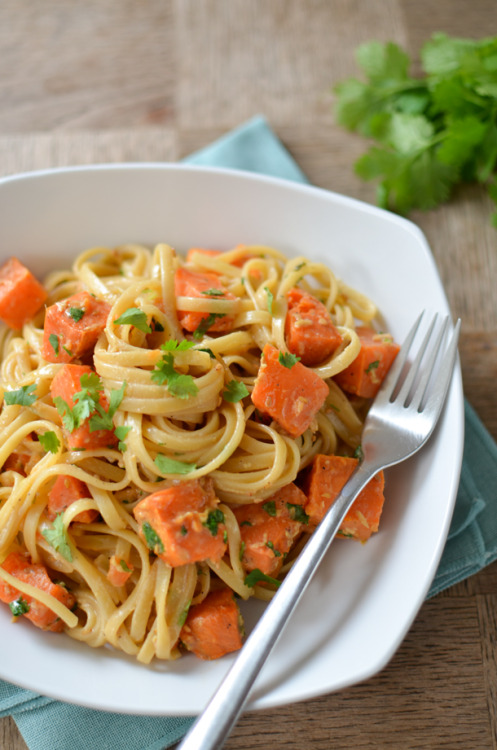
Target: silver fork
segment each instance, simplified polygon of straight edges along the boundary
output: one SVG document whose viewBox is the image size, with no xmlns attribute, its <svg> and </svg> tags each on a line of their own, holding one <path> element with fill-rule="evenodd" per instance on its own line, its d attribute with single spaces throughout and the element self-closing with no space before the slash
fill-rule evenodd
<svg viewBox="0 0 497 750">
<path fill-rule="evenodd" d="M 177 750 L 220 750 L 243 709 L 250 690 L 265 661 L 337 532 L 343 519 L 359 493 L 377 472 L 409 458 L 425 444 L 437 424 L 450 384 L 457 354 L 457 344 L 460 327 L 459 319 L 448 342 L 446 336 L 451 322 L 447 316 L 440 325 L 438 314 L 434 316 L 411 364 L 407 362 L 424 313 L 422 313 L 409 333 L 368 413 L 363 430 L 362 441 L 363 458 L 338 497 L 304 548 L 238 655 L 234 663 L 211 700 L 179 746 Z"/>
</svg>

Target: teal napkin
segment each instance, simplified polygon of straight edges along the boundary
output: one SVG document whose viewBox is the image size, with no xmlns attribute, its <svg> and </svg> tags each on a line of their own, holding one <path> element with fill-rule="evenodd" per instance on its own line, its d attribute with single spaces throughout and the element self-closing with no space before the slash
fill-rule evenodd
<svg viewBox="0 0 497 750">
<path fill-rule="evenodd" d="M 103 750 L 161 750 L 177 742 L 189 728 L 192 718 L 137 717 L 96 711 L 59 702 L 0 681 L 0 714 L 13 716 L 30 750 L 86 750 L 89 746 Z M 443 589 L 473 574 L 497 558 L 497 447 L 470 405 L 465 403 L 465 442 L 462 472 L 455 510 L 446 547 L 428 596 L 433 596 Z M 305 176 L 262 117 L 257 117 L 184 160 L 191 164 L 226 167 L 258 172 L 291 180 L 306 182 Z"/>
</svg>

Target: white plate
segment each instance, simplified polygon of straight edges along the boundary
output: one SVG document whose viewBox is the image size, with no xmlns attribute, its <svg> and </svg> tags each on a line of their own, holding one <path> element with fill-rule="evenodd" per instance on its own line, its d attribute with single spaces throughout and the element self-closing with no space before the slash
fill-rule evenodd
<svg viewBox="0 0 497 750">
<path fill-rule="evenodd" d="M 87 167 L 23 175 L 0 181 L 0 245 L 2 258 L 15 254 L 38 273 L 70 264 L 76 254 L 90 246 L 138 242 L 149 244 L 165 241 L 182 251 L 193 245 L 226 248 L 242 242 L 272 245 L 289 254 L 301 254 L 327 262 L 336 274 L 374 299 L 383 313 L 386 326 L 400 342 L 421 308 L 449 312 L 447 301 L 429 248 L 422 233 L 411 223 L 386 212 L 333 193 L 280 180 L 226 170 L 186 166 L 137 164 Z M 251 709 L 275 706 L 330 692 L 369 678 L 387 663 L 403 639 L 427 593 L 444 546 L 457 490 L 463 447 L 463 405 L 461 375 L 457 369 L 443 418 L 432 441 L 416 458 L 387 472 L 386 501 L 380 532 L 365 545 L 341 540 L 334 544 L 272 654 L 254 688 Z M 173 662 L 146 667 L 108 649 L 94 650 L 67 637 L 42 632 L 23 621 L 13 626 L 8 608 L 0 607 L 0 677 L 49 696 L 90 707 L 137 714 L 162 715 L 191 715 L 201 710 L 230 665 L 232 657 L 205 663 L 190 655 Z M 259 614 L 261 604 L 253 602 L 243 606 L 248 630 Z"/>
</svg>

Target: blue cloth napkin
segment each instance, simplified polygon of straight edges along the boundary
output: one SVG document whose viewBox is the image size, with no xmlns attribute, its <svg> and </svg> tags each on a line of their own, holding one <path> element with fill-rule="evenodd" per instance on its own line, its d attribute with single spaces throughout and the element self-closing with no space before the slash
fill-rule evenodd
<svg viewBox="0 0 497 750">
<path fill-rule="evenodd" d="M 193 719 L 169 717 L 165 718 L 134 716 L 101 712 L 58 702 L 4 682 L 0 681 L 0 716 L 13 716 L 30 750 L 86 750 L 89 746 L 103 750 L 161 750 L 177 742 L 189 728 Z M 470 405 L 465 403 L 465 440 L 463 466 L 455 510 L 446 547 L 428 596 L 433 596 L 445 588 L 473 574 L 497 558 L 497 446 L 482 424 Z M 191 164 L 220 166 L 258 172 L 301 182 L 307 179 L 262 117 L 257 117 L 184 160 Z"/>
</svg>

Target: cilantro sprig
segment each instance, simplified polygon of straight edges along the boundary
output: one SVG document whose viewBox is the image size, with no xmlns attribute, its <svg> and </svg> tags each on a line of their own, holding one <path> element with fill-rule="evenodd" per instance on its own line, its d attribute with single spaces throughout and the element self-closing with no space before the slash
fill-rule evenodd
<svg viewBox="0 0 497 750">
<path fill-rule="evenodd" d="M 44 448 L 47 452 L 56 453 L 60 446 L 60 442 L 55 432 L 53 431 L 47 431 L 38 435 L 38 439 L 40 443 Z"/>
<path fill-rule="evenodd" d="M 287 369 L 291 369 L 300 359 L 300 357 L 296 356 L 291 353 L 287 353 L 279 352 L 278 359 L 279 363 Z"/>
<path fill-rule="evenodd" d="M 37 400 L 36 391 L 36 384 L 32 384 L 27 386 L 23 386 L 19 389 L 10 391 L 5 391 L 4 396 L 4 400 L 7 405 L 15 405 L 30 406 Z"/>
<path fill-rule="evenodd" d="M 65 428 L 71 433 L 83 424 L 88 418 L 90 432 L 98 430 L 114 430 L 113 418 L 124 396 L 126 382 L 123 383 L 120 389 L 110 390 L 109 405 L 106 411 L 100 402 L 100 397 L 103 390 L 102 382 L 96 373 L 84 373 L 80 379 L 81 390 L 73 395 L 73 407 L 58 395 L 53 400 Z"/>
<path fill-rule="evenodd" d="M 42 534 L 50 545 L 63 557 L 68 561 L 72 563 L 73 557 L 66 528 L 63 521 L 63 514 L 58 514 L 50 527 L 48 527 L 42 530 Z"/>
<path fill-rule="evenodd" d="M 151 379 L 156 383 L 160 385 L 167 385 L 168 390 L 171 395 L 178 398 L 186 399 L 198 394 L 198 387 L 195 383 L 193 376 L 178 373 L 174 366 L 174 351 L 185 351 L 194 346 L 194 342 L 184 341 L 178 342 L 173 339 L 162 344 L 161 349 L 165 352 L 157 363 L 151 374 Z"/>
<path fill-rule="evenodd" d="M 225 400 L 231 403 L 237 403 L 245 397 L 249 395 L 249 391 L 243 382 L 233 379 L 227 383 L 226 388 L 222 395 Z"/>
<path fill-rule="evenodd" d="M 225 317 L 227 315 L 224 313 L 210 313 L 207 318 L 203 318 L 201 322 L 197 328 L 193 333 L 194 338 L 197 340 L 201 340 L 203 337 L 215 322 L 218 319 Z"/>
<path fill-rule="evenodd" d="M 193 471 L 197 468 L 195 464 L 187 463 L 173 459 L 163 454 L 158 454 L 154 461 L 161 475 L 174 474 L 187 474 Z"/>
<path fill-rule="evenodd" d="M 261 582 L 269 583 L 277 587 L 281 585 L 281 581 L 278 580 L 265 574 L 259 569 L 255 568 L 245 577 L 244 582 L 247 587 L 252 588 L 257 584 Z"/>
<path fill-rule="evenodd" d="M 151 333 L 152 329 L 148 323 L 147 316 L 145 312 L 138 308 L 128 308 L 120 317 L 113 321 L 115 325 L 131 325 L 145 333 Z"/>
<path fill-rule="evenodd" d="M 365 180 L 378 180 L 377 200 L 380 206 L 406 214 L 413 209 L 429 210 L 447 201 L 458 183 L 477 182 L 486 185 L 493 201 L 497 204 L 497 84 L 496 77 L 497 37 L 474 40 L 452 37 L 438 32 L 421 49 L 422 78 L 414 78 L 409 74 L 410 58 L 397 44 L 372 41 L 359 47 L 356 52 L 358 63 L 366 78 L 365 82 L 352 77 L 335 86 L 336 99 L 335 114 L 339 124 L 377 142 L 355 163 L 356 173 Z M 491 218 L 497 228 L 497 210 Z"/>
</svg>

